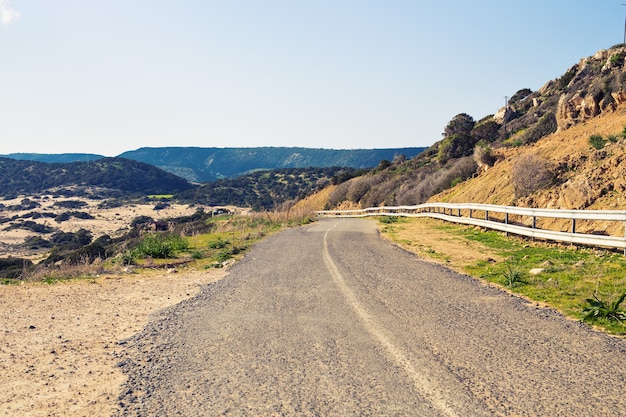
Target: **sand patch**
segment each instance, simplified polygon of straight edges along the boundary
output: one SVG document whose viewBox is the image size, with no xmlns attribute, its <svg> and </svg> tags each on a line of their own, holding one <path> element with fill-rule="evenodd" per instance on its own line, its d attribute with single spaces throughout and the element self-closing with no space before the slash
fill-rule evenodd
<svg viewBox="0 0 626 417">
<path fill-rule="evenodd" d="M 122 341 L 140 331 L 148 321 L 150 314 L 196 295 L 202 285 L 219 280 L 226 274 L 226 270 L 208 270 L 166 275 L 162 274 L 148 274 L 100 277 L 92 280 L 73 281 L 51 285 L 35 284 L 0 286 L 0 416 L 108 416 L 114 411 L 125 377 L 117 366 L 116 351 L 123 349 Z"/>
</svg>

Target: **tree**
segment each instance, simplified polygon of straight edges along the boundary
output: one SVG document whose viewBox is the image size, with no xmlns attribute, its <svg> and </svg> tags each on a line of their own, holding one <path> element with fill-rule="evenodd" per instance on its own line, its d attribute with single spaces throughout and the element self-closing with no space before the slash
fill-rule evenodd
<svg viewBox="0 0 626 417">
<path fill-rule="evenodd" d="M 449 122 L 444 131 L 443 136 L 447 137 L 459 134 L 470 134 L 475 124 L 474 119 L 469 115 L 465 113 L 462 113 L 457 115 Z"/>
<path fill-rule="evenodd" d="M 478 141 L 483 140 L 487 142 L 492 142 L 496 140 L 499 135 L 500 125 L 492 118 L 481 122 L 477 123 L 471 131 L 471 135 Z"/>
</svg>

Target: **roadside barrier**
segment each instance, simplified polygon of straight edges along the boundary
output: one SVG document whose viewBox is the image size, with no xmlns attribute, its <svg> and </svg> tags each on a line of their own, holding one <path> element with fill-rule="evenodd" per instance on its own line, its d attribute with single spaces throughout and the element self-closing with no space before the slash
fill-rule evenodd
<svg viewBox="0 0 626 417">
<path fill-rule="evenodd" d="M 318 211 L 317 215 L 323 217 L 358 217 L 381 216 L 416 217 L 430 217 L 461 224 L 472 225 L 533 238 L 599 247 L 605 247 L 623 249 L 626 256 L 626 211 L 616 210 L 570 210 L 529 208 L 481 204 L 427 203 L 413 206 L 377 207 L 355 210 L 346 210 Z M 577 231 L 577 224 L 581 221 L 621 222 L 624 226 L 624 234 L 620 236 L 610 236 L 603 232 L 581 233 Z M 542 218 L 562 219 L 569 220 L 569 231 L 560 231 L 542 229 L 537 220 Z"/>
</svg>

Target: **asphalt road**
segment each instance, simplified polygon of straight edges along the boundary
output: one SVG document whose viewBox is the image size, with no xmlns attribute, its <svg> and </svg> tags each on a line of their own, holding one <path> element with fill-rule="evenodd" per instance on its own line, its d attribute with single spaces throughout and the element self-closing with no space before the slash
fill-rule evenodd
<svg viewBox="0 0 626 417">
<path fill-rule="evenodd" d="M 205 288 L 198 296 L 161 313 L 143 332 L 120 346 L 120 365 L 130 378 L 120 397 L 120 407 L 115 416 L 598 416 L 626 415 L 626 342 L 594 332 L 586 326 L 431 263 L 425 262 L 379 238 L 373 222 L 365 220 L 327 219 L 308 226 L 286 230 L 259 243 L 224 279 Z"/>
</svg>

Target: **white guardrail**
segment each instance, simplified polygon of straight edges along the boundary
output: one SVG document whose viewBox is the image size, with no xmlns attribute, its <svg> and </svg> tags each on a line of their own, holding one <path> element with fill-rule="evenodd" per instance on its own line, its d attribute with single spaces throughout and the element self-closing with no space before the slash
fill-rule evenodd
<svg viewBox="0 0 626 417">
<path fill-rule="evenodd" d="M 339 210 L 317 211 L 318 216 L 327 217 L 358 217 L 381 216 L 420 217 L 429 217 L 457 223 L 477 226 L 533 238 L 592 246 L 616 248 L 623 249 L 626 256 L 626 211 L 614 210 L 570 210 L 529 208 L 480 204 L 427 203 L 415 206 L 378 207 L 357 210 Z M 576 220 L 593 221 L 611 221 L 624 223 L 624 236 L 613 236 L 597 234 L 580 233 L 576 231 Z M 537 227 L 537 218 L 554 218 L 570 220 L 571 226 L 568 232 L 543 229 Z M 510 223 L 509 219 L 511 215 L 520 216 L 519 220 Z M 499 220 L 494 219 L 493 212 L 502 214 Z M 529 225 L 525 225 L 524 218 L 526 218 Z"/>
</svg>

